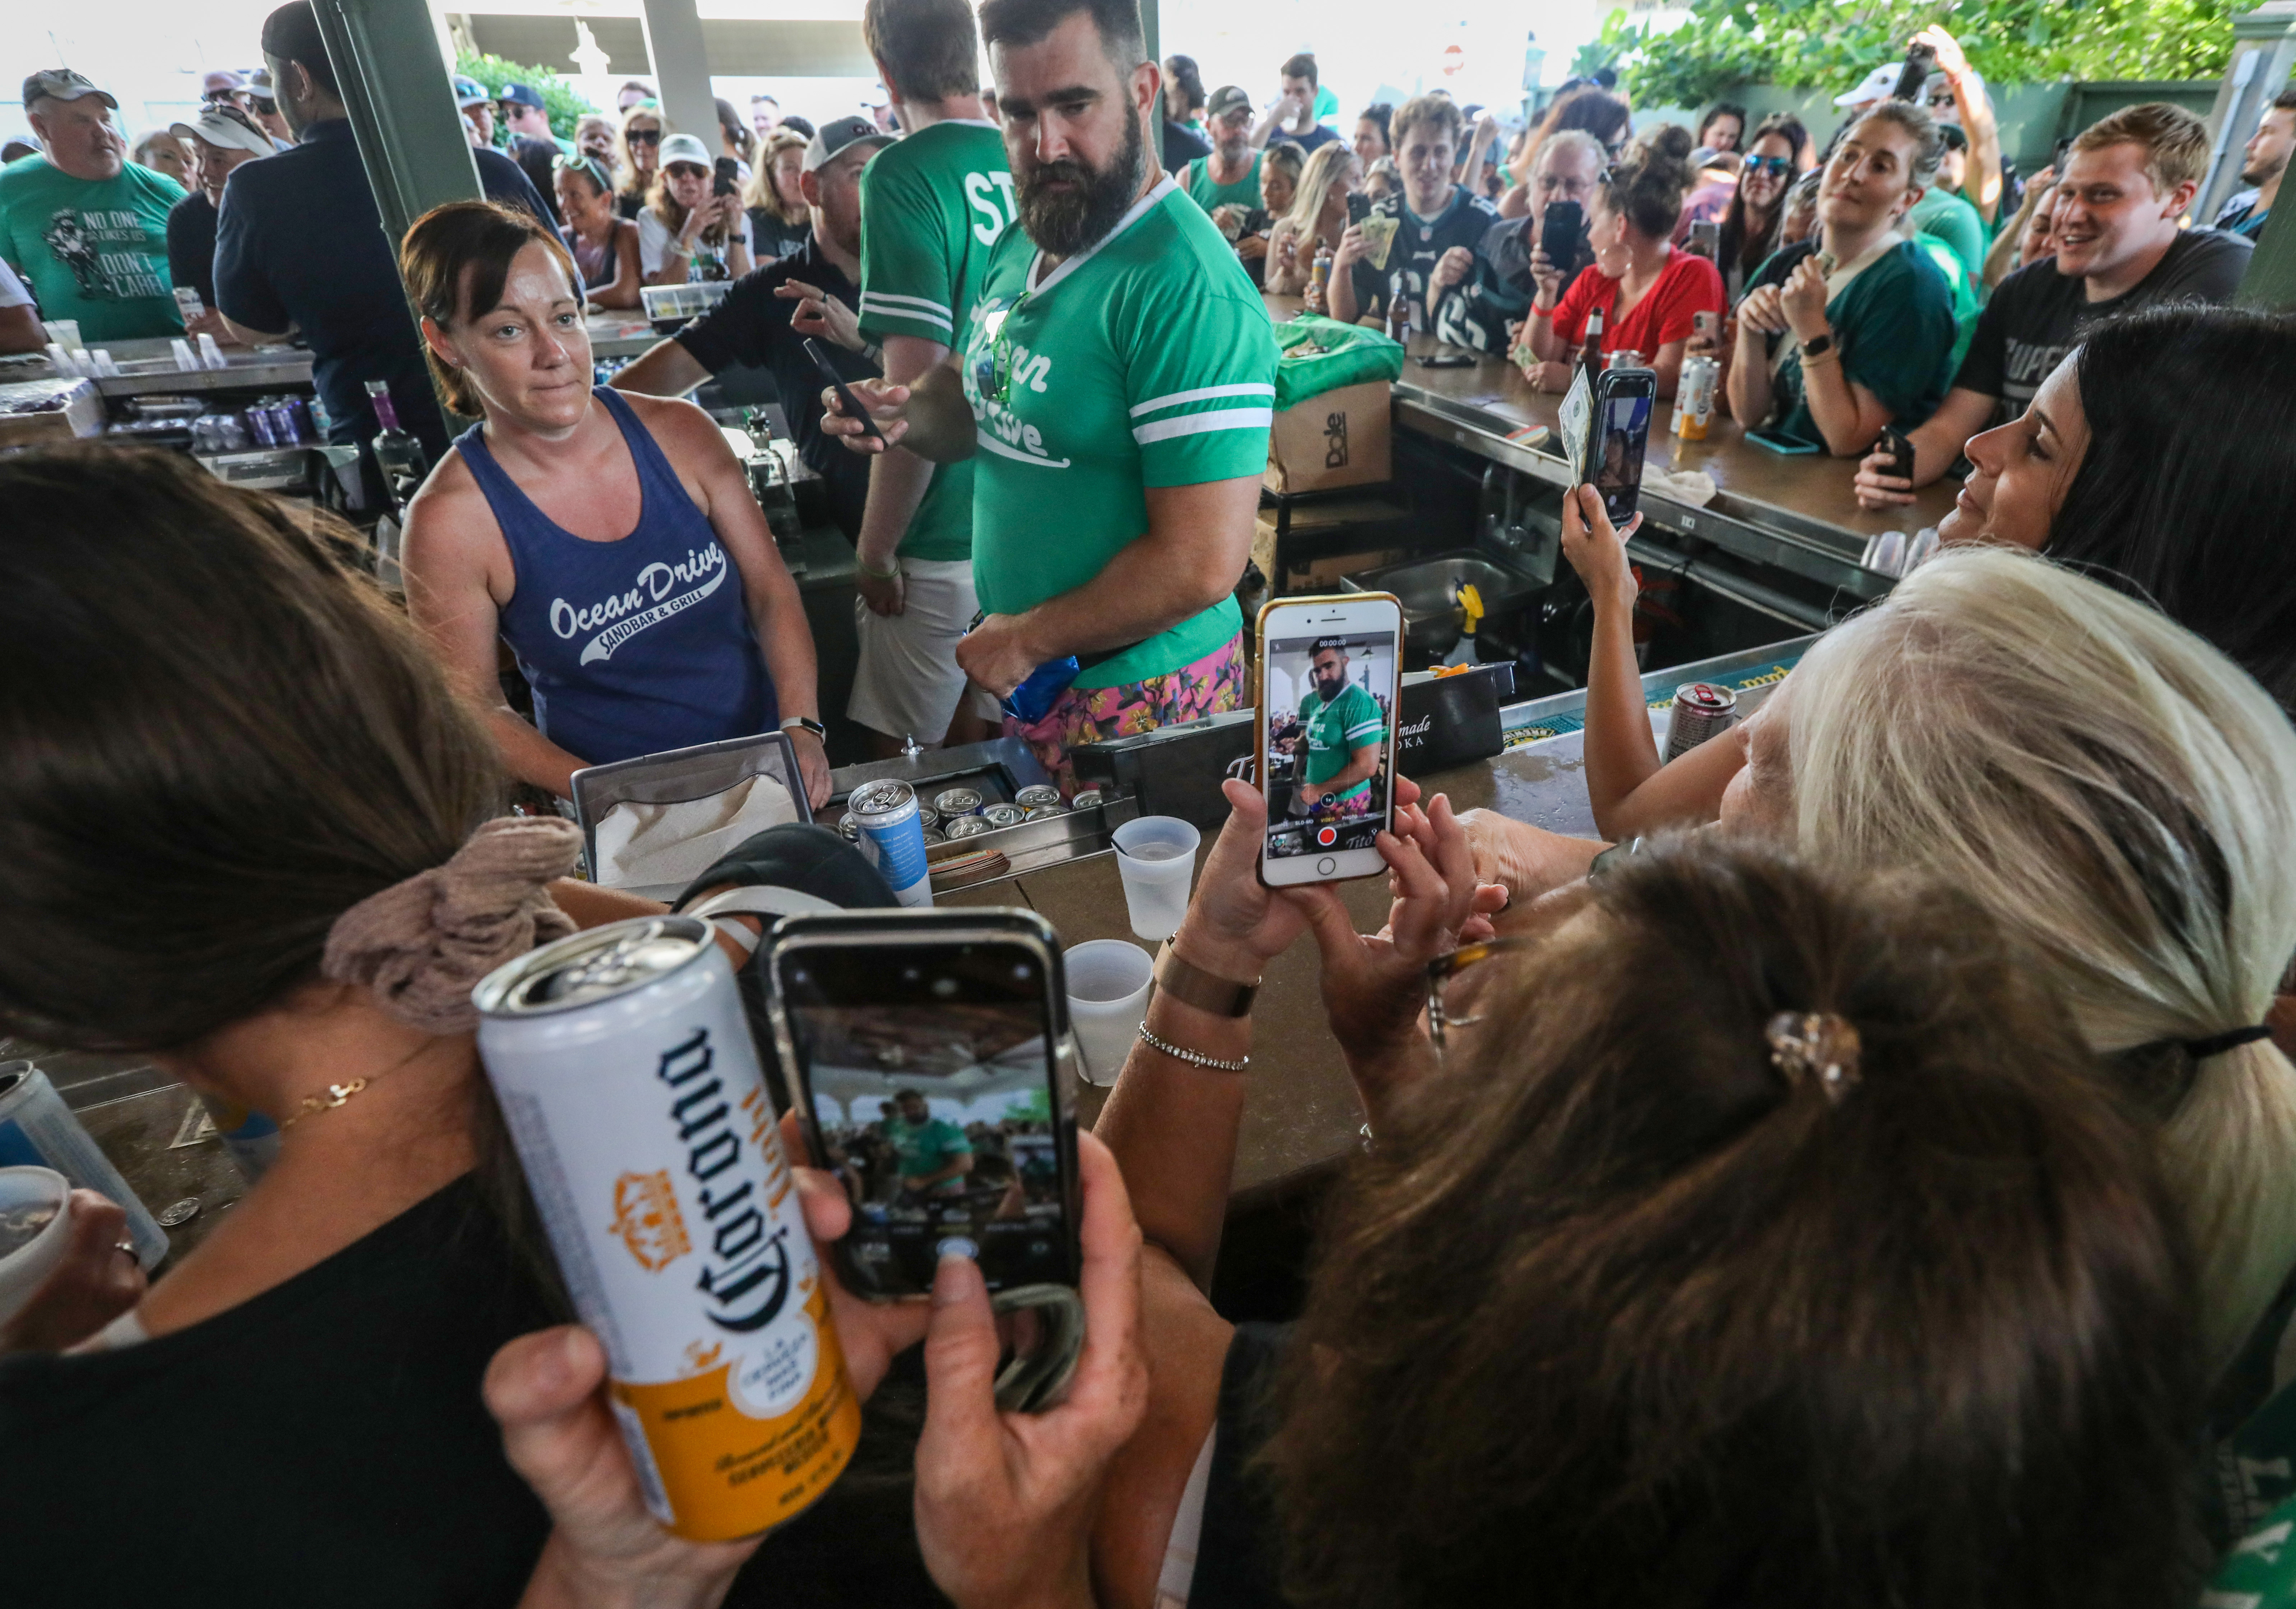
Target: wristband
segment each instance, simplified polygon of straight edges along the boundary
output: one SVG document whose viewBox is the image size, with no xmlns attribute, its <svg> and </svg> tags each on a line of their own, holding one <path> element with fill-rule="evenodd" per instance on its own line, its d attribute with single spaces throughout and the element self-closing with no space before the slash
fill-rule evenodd
<svg viewBox="0 0 2296 1609">
<path fill-rule="evenodd" d="M 1221 977 L 1181 957 L 1168 940 L 1161 947 L 1153 969 L 1158 991 L 1182 1003 L 1220 1017 L 1241 1018 L 1248 1016 L 1261 980 L 1254 979 L 1249 984 Z"/>
</svg>

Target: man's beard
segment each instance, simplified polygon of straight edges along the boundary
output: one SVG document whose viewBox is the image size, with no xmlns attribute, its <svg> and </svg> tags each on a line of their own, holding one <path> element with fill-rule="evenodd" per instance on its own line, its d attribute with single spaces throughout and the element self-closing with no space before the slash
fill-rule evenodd
<svg viewBox="0 0 2296 1609">
<path fill-rule="evenodd" d="M 1018 189 L 1019 218 L 1025 231 L 1041 250 L 1057 258 L 1071 257 L 1103 240 L 1139 195 L 1144 176 L 1144 144 L 1137 117 L 1128 117 L 1125 145 L 1105 168 L 1095 169 L 1074 157 L 1038 166 L 1020 179 Z M 1069 181 L 1073 187 L 1059 191 L 1047 191 L 1052 181 Z"/>
<path fill-rule="evenodd" d="M 1318 676 L 1316 679 L 1318 693 L 1327 703 L 1334 700 L 1344 691 L 1346 685 L 1345 674 L 1342 670 L 1327 678 Z"/>
<path fill-rule="evenodd" d="M 2259 185 L 2271 180 L 2285 171 L 2288 160 L 2284 158 L 2275 163 L 2269 158 L 2251 167 L 2245 167 L 2241 176 L 2242 182 L 2251 185 Z"/>
<path fill-rule="evenodd" d="M 1250 148 L 1248 130 L 1238 129 L 1234 133 L 1233 138 L 1223 138 L 1218 143 L 1218 152 L 1224 164 L 1231 168 L 1242 165 L 1249 158 Z"/>
</svg>

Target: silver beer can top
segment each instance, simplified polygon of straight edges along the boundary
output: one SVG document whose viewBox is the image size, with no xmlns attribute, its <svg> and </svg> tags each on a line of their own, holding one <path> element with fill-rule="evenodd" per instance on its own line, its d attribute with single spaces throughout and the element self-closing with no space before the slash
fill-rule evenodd
<svg viewBox="0 0 2296 1609">
<path fill-rule="evenodd" d="M 849 794 L 847 807 L 849 817 L 881 817 L 894 814 L 913 802 L 914 794 L 908 784 L 892 778 L 883 778 L 865 784 Z"/>
<path fill-rule="evenodd" d="M 982 802 L 981 796 L 976 790 L 966 788 L 953 788 L 941 792 L 932 801 L 934 807 L 943 817 L 969 815 L 980 809 Z"/>
<path fill-rule="evenodd" d="M 709 924 L 694 917 L 667 915 L 617 923 L 568 937 L 504 965 L 481 981 L 472 994 L 473 1003 L 482 1014 L 497 1016 L 522 1016 L 562 1010 L 628 992 L 680 968 L 703 951 L 711 940 Z"/>
<path fill-rule="evenodd" d="M 964 815 L 947 821 L 944 830 L 945 841 L 953 841 L 985 833 L 990 830 L 990 823 L 980 816 Z"/>
<path fill-rule="evenodd" d="M 1735 694 L 1732 689 L 1714 684 L 1703 683 L 1692 683 L 1680 685 L 1676 694 L 1677 707 L 1688 706 L 1704 712 L 1719 712 L 1735 709 Z"/>
<path fill-rule="evenodd" d="M 1049 784 L 1035 784 L 1017 790 L 1013 801 L 1026 809 L 1046 806 L 1059 806 L 1060 795 L 1057 788 Z"/>
</svg>

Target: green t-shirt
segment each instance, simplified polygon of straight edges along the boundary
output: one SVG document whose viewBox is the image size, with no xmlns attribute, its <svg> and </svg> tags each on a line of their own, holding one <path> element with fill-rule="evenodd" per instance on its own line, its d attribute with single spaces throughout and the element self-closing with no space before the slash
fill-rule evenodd
<svg viewBox="0 0 2296 1609">
<path fill-rule="evenodd" d="M 1953 245 L 1939 237 L 1923 231 L 1914 233 L 1912 240 L 1939 270 L 1950 290 L 1956 335 L 1948 368 L 1948 374 L 1957 374 L 1976 328 L 1984 304 L 1980 279 L 1967 271 Z"/>
<path fill-rule="evenodd" d="M 1986 228 L 1980 210 L 1964 196 L 1933 185 L 1906 216 L 1905 229 L 1931 234 L 1948 244 L 1971 279 L 1981 283 L 1984 259 L 1988 243 Z"/>
<path fill-rule="evenodd" d="M 1261 475 L 1272 423 L 1277 351 L 1266 307 L 1226 241 L 1168 176 L 1135 204 L 1101 242 L 1037 278 L 1038 250 L 1022 228 L 1008 228 L 994 251 L 967 335 L 962 375 L 977 424 L 974 578 L 981 608 L 1013 614 L 1086 584 L 1148 527 L 1145 489 Z M 1175 670 L 1216 650 L 1242 628 L 1232 595 L 1081 674 L 1074 685 L 1088 689 L 1135 683 Z"/>
<path fill-rule="evenodd" d="M 963 1129 L 947 1120 L 929 1117 L 922 1123 L 914 1125 L 897 1116 L 887 1124 L 887 1137 L 897 1152 L 898 1175 L 905 1180 L 922 1178 L 947 1168 L 956 1156 L 971 1154 L 972 1148 Z M 964 1176 L 959 1175 L 937 1182 L 931 1188 L 941 1193 L 957 1193 L 964 1189 Z"/>
<path fill-rule="evenodd" d="M 1253 209 L 1263 205 L 1259 180 L 1264 152 L 1256 152 L 1244 178 L 1229 185 L 1214 184 L 1210 175 L 1210 156 L 1196 157 L 1187 164 L 1184 184 L 1186 193 L 1208 216 L 1216 206 L 1234 202 Z"/>
<path fill-rule="evenodd" d="M 2200 1598 L 2201 1609 L 2296 1609 L 2296 1547 L 2290 1545 L 2296 1533 L 2296 1500 L 2292 1500 L 2268 1514 L 2261 1523 L 2232 1547 L 2221 1560 L 2218 1572 Z"/>
<path fill-rule="evenodd" d="M 1017 212 L 1001 134 L 993 123 L 973 120 L 935 122 L 880 150 L 864 168 L 861 181 L 863 237 L 859 326 L 866 338 L 879 343 L 890 336 L 911 336 L 953 347 L 976 299 L 988 251 Z M 972 556 L 974 468 L 969 462 L 938 465 L 898 551 L 913 559 L 960 562 Z"/>
<path fill-rule="evenodd" d="M 1336 700 L 1324 705 L 1320 692 L 1310 692 L 1301 702 L 1300 715 L 1308 743 L 1303 781 L 1318 786 L 1349 766 L 1354 750 L 1380 742 L 1385 734 L 1385 719 L 1376 702 L 1361 685 L 1349 682 Z M 1367 792 L 1371 781 L 1365 778 L 1335 797 L 1341 800 L 1351 800 Z"/>
<path fill-rule="evenodd" d="M 172 291 L 166 235 L 168 214 L 186 193 L 168 176 L 131 162 L 109 181 L 72 178 L 36 152 L 0 168 L 0 255 L 14 266 L 37 299 L 42 319 L 78 321 L 83 343 L 91 349 L 110 341 L 183 335 L 184 327 Z"/>
<path fill-rule="evenodd" d="M 1847 379 L 1866 386 L 1890 411 L 1894 425 L 1910 431 L 1935 412 L 1954 372 L 1950 363 L 1956 338 L 1952 293 L 1944 275 L 1921 247 L 1902 239 L 1884 251 L 1828 301 L 1826 312 Z M 1773 374 L 1775 431 L 1823 447 L 1824 439 L 1807 406 L 1798 348 Z M 1814 241 L 1783 249 L 1766 261 L 1748 285 L 1783 284 L 1798 262 L 1818 249 Z M 1773 353 L 1784 336 L 1768 337 Z"/>
</svg>

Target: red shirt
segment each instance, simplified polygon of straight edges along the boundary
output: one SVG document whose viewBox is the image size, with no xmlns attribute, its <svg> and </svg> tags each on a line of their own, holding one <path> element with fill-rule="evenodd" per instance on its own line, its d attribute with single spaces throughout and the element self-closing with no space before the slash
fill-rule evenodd
<svg viewBox="0 0 2296 1609">
<path fill-rule="evenodd" d="M 1598 266 L 1588 266 L 1570 283 L 1551 321 L 1555 333 L 1574 349 L 1583 341 L 1587 315 L 1597 306 L 1605 313 L 1601 351 L 1633 350 L 1653 361 L 1663 345 L 1687 339 L 1693 332 L 1693 316 L 1701 310 L 1721 314 L 1726 308 L 1726 293 L 1719 272 L 1711 261 L 1677 249 L 1658 280 L 1622 321 L 1614 317 L 1620 281 L 1603 275 Z"/>
</svg>

